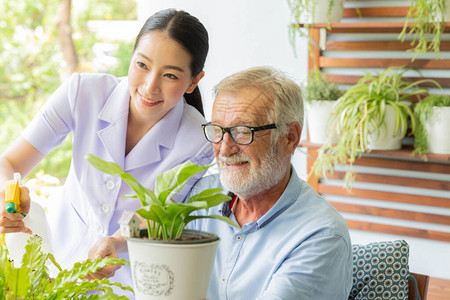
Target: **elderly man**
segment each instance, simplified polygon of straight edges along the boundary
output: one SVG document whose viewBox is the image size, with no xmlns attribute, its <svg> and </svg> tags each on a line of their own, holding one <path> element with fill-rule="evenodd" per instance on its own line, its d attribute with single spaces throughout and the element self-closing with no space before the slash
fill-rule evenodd
<svg viewBox="0 0 450 300">
<path fill-rule="evenodd" d="M 305 182 L 299 178 L 291 164 L 291 158 L 299 143 L 303 121 L 303 105 L 300 87 L 278 71 L 267 67 L 258 67 L 239 72 L 224 79 L 215 87 L 215 98 L 211 122 L 203 125 L 206 139 L 212 143 L 220 173 L 203 177 L 193 188 L 186 199 L 208 188 L 221 187 L 233 197 L 231 201 L 200 213 L 225 215 L 239 224 L 241 229 L 215 219 L 199 219 L 189 223 L 188 227 L 215 233 L 222 238 L 218 248 L 208 292 L 208 299 L 252 300 L 257 299 L 311 299 L 316 300 L 347 299 L 352 285 L 352 274 L 351 243 L 345 221 L 334 209 Z M 92 252 L 99 256 L 115 255 L 116 250 L 124 250 L 123 240 L 104 240 Z M 97 273 L 99 277 L 110 276 L 115 268 L 109 267 Z"/>
<path fill-rule="evenodd" d="M 208 294 L 209 299 L 347 299 L 352 283 L 351 243 L 345 221 L 334 209 L 305 182 L 299 178 L 291 164 L 291 158 L 299 143 L 303 121 L 303 103 L 299 86 L 279 72 L 266 66 L 243 71 L 225 78 L 215 88 L 216 97 L 213 105 L 212 122 L 203 125 L 205 136 L 212 143 L 219 168 L 219 175 L 206 176 L 195 185 L 188 197 L 205 189 L 219 186 L 230 192 L 232 201 L 210 209 L 209 214 L 222 214 L 237 222 L 243 228 L 239 230 L 223 222 L 211 219 L 200 219 L 191 223 L 189 227 L 216 233 L 222 240 L 218 248 Z"/>
</svg>

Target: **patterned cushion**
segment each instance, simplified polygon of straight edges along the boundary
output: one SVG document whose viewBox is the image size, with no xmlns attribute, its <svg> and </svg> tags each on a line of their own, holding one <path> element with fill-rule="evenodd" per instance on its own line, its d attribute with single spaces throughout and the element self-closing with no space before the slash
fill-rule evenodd
<svg viewBox="0 0 450 300">
<path fill-rule="evenodd" d="M 384 299 L 395 300 L 408 299 L 408 288 L 409 268 L 408 264 L 409 254 L 409 245 L 403 240 L 396 240 L 394 241 L 376 242 L 363 245 L 353 245 L 353 286 L 348 299 Z"/>
</svg>

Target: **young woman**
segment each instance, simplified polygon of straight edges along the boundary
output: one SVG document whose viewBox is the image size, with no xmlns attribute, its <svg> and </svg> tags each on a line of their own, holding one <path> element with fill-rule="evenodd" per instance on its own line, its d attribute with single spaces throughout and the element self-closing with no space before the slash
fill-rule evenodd
<svg viewBox="0 0 450 300">
<path fill-rule="evenodd" d="M 201 97 L 197 85 L 204 75 L 203 69 L 208 50 L 208 33 L 198 19 L 183 11 L 169 9 L 157 13 L 149 18 L 137 36 L 127 78 L 121 79 L 105 74 L 74 74 L 54 93 L 18 139 L 0 156 L 0 184 L 13 177 L 13 172 L 20 172 L 24 177 L 47 154 L 61 143 L 69 132 L 73 132 L 73 148 L 72 161 L 68 176 L 65 182 L 63 196 L 51 206 L 53 218 L 49 220 L 53 250 L 57 261 L 64 267 L 71 267 L 74 262 L 86 259 L 89 250 L 100 237 L 111 235 L 119 228 L 118 221 L 123 211 L 137 209 L 140 205 L 137 199 L 122 197 L 133 192 L 119 177 L 110 176 L 93 168 L 84 157 L 91 153 L 105 160 L 115 162 L 149 188 L 153 188 L 155 179 L 158 174 L 190 159 L 195 163 L 203 165 L 210 163 L 213 158 L 212 146 L 204 139 L 201 126 L 204 121 Z M 4 201 L 0 201 L 0 232 L 29 232 L 22 222 L 23 217 L 19 214 L 5 213 Z M 30 201 L 27 189 L 22 187 L 22 211 L 28 213 Z M 188 184 L 175 200 L 182 200 L 195 181 Z M 124 280 L 122 284 L 132 284 Z"/>
</svg>

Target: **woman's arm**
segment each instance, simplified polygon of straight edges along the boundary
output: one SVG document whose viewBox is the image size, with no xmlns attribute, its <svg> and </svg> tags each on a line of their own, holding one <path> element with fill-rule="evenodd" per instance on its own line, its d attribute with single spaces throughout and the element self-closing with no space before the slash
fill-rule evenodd
<svg viewBox="0 0 450 300">
<path fill-rule="evenodd" d="M 8 180 L 13 178 L 13 172 L 20 172 L 23 178 L 44 158 L 44 154 L 41 153 L 23 138 L 20 137 L 9 146 L 7 150 L 0 156 L 0 182 L 2 183 Z"/>
</svg>

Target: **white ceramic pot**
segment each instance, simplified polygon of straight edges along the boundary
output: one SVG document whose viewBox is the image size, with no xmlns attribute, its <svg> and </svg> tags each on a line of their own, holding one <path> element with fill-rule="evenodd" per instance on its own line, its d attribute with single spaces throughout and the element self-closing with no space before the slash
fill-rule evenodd
<svg viewBox="0 0 450 300">
<path fill-rule="evenodd" d="M 300 21 L 305 24 L 320 23 L 332 23 L 339 22 L 342 18 L 343 10 L 343 6 L 344 0 L 334 0 L 334 4 L 328 16 L 328 12 L 330 0 L 310 0 L 309 9 L 301 14 Z"/>
<path fill-rule="evenodd" d="M 215 234 L 190 230 L 185 230 L 184 236 L 188 235 L 192 236 L 200 234 L 203 236 L 203 240 L 165 241 L 151 240 L 139 238 L 127 238 L 127 242 L 135 294 L 137 300 L 141 299 L 162 300 L 202 300 L 206 299 L 206 295 L 219 238 Z"/>
<path fill-rule="evenodd" d="M 330 118 L 333 108 L 333 106 L 336 101 L 322 100 L 313 100 L 313 101 L 305 103 L 306 111 L 307 129 L 308 127 L 309 138 L 310 142 L 317 144 L 324 144 L 327 140 L 329 138 L 332 144 L 336 144 L 338 141 L 338 136 L 335 131 L 331 131 L 331 126 L 334 120 Z"/>
<path fill-rule="evenodd" d="M 427 140 L 429 151 L 436 154 L 450 154 L 450 107 L 433 107 L 429 117 L 427 121 L 424 126 L 427 133 Z"/>
<path fill-rule="evenodd" d="M 395 112 L 393 107 L 387 104 L 385 112 L 385 116 L 382 124 L 379 129 L 379 133 L 378 136 L 373 128 L 371 130 L 373 133 L 368 136 L 368 148 L 372 150 L 399 150 L 402 146 L 402 140 L 405 136 L 400 134 L 394 135 L 395 125 Z"/>
</svg>

